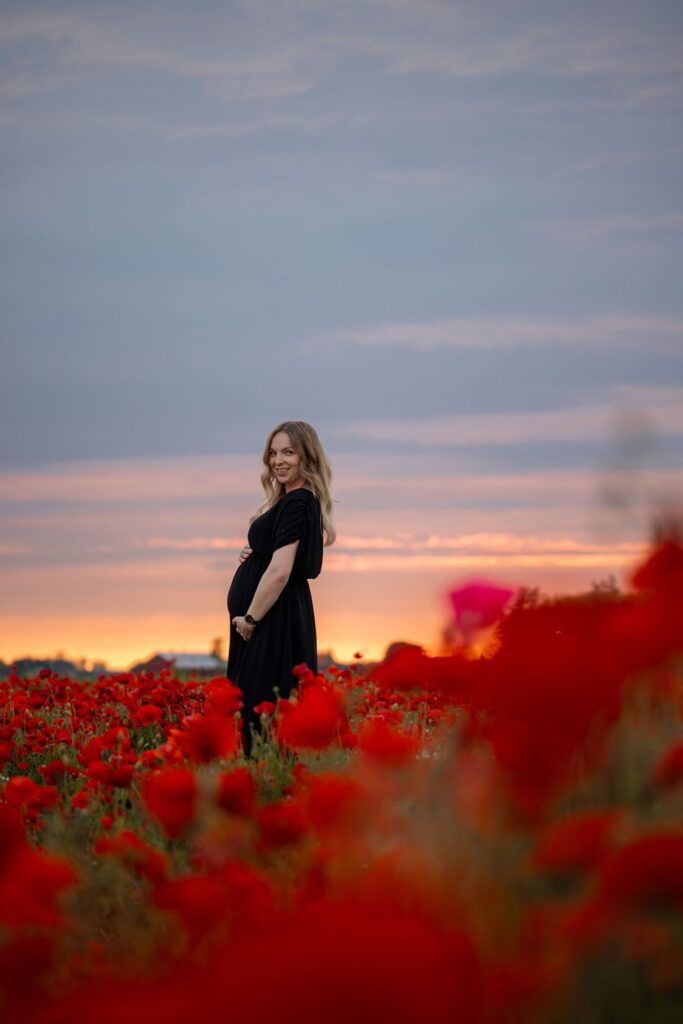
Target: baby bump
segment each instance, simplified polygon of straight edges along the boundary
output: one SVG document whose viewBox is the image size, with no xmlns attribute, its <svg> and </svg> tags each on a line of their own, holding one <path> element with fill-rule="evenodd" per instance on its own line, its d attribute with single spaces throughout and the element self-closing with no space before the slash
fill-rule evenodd
<svg viewBox="0 0 683 1024">
<path fill-rule="evenodd" d="M 227 597 L 227 606 L 231 618 L 237 615 L 244 615 L 248 609 L 260 580 L 266 567 L 262 559 L 253 554 L 238 566 L 230 586 Z"/>
</svg>

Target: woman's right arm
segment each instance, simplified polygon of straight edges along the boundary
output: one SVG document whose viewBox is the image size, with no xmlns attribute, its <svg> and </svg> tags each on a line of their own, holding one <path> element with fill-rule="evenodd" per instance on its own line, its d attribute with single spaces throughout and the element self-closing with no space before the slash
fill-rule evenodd
<svg viewBox="0 0 683 1024">
<path fill-rule="evenodd" d="M 267 568 L 261 577 L 247 612 L 258 622 L 262 619 L 275 603 L 288 581 L 292 570 L 299 542 L 298 540 L 275 551 Z"/>
</svg>

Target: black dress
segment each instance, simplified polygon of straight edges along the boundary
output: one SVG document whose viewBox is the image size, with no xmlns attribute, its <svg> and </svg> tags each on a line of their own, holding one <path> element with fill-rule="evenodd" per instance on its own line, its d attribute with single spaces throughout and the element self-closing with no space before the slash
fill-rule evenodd
<svg viewBox="0 0 683 1024">
<path fill-rule="evenodd" d="M 245 751 L 250 753 L 250 725 L 259 728 L 259 717 L 252 709 L 263 700 L 274 701 L 276 688 L 280 697 L 287 698 L 298 679 L 291 674 L 294 666 L 304 663 L 316 674 L 317 670 L 317 641 L 313 605 L 308 580 L 318 577 L 322 569 L 323 549 L 322 517 L 319 499 L 310 489 L 302 487 L 286 492 L 273 507 L 254 520 L 248 531 L 248 541 L 253 553 L 238 566 L 229 589 L 227 603 L 230 620 L 230 640 L 227 670 L 227 678 L 242 690 L 244 697 L 243 719 Z M 234 617 L 246 614 L 261 578 L 271 560 L 274 551 L 299 539 L 290 577 L 279 597 L 254 629 L 249 640 L 243 640 L 232 623 Z"/>
</svg>

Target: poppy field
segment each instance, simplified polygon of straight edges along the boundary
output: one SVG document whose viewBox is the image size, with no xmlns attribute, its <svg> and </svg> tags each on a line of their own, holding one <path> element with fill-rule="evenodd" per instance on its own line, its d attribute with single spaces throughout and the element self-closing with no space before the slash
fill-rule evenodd
<svg viewBox="0 0 683 1024">
<path fill-rule="evenodd" d="M 241 692 L 226 679 L 179 679 L 171 673 L 119 673 L 85 681 L 42 670 L 32 679 L 12 673 L 0 685 L 0 1010 L 6 1019 L 45 1024 L 225 1022 L 405 1022 L 487 1024 L 502 1022 L 671 1022 L 683 1019 L 683 547 L 676 531 L 654 542 L 623 593 L 607 591 L 553 599 L 521 590 L 477 606 L 475 593 L 457 592 L 452 603 L 462 620 L 461 641 L 439 658 L 406 645 L 375 666 L 312 672 L 302 664 L 294 697 L 259 707 L 264 730 L 249 761 L 242 756 L 239 723 Z M 491 627 L 491 643 L 484 654 L 471 646 L 478 624 Z"/>
</svg>

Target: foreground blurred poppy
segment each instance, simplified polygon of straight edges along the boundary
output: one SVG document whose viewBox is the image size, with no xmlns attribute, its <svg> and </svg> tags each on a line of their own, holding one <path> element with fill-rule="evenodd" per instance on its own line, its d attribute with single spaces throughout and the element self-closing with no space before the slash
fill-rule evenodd
<svg viewBox="0 0 683 1024">
<path fill-rule="evenodd" d="M 441 931 L 417 914 L 347 902 L 321 902 L 270 917 L 267 926 L 225 943 L 195 967 L 187 964 L 165 973 L 163 980 L 114 982 L 77 990 L 55 1004 L 48 1016 L 39 1018 L 54 1024 L 119 1024 L 123 1020 L 144 1020 L 146 1024 L 185 1024 L 199 1019 L 204 1024 L 219 1024 L 238 1018 L 256 1023 L 301 1024 L 308 1021 L 329 1024 L 376 1024 L 384 1020 L 410 1024 L 479 1024 L 482 1019 L 482 969 L 470 938 L 456 931 Z M 202 897 L 202 904 L 183 898 L 195 934 L 216 919 L 215 908 Z M 179 911 L 180 899 L 170 901 L 160 895 L 165 905 L 173 901 Z"/>
<path fill-rule="evenodd" d="M 216 802 L 224 811 L 240 816 L 248 816 L 251 812 L 255 803 L 256 787 L 249 770 L 244 766 L 231 772 L 224 773 L 219 777 L 216 795 Z"/>
<path fill-rule="evenodd" d="M 652 771 L 651 780 L 654 785 L 663 789 L 671 788 L 683 783 L 683 740 L 671 745 L 661 754 Z"/>
<path fill-rule="evenodd" d="M 0 922 L 5 925 L 20 927 L 37 925 L 60 926 L 65 920 L 59 897 L 64 889 L 74 885 L 78 879 L 75 869 L 63 858 L 36 850 L 26 844 L 15 844 L 11 853 L 5 858 L 0 875 Z"/>
<path fill-rule="evenodd" d="M 683 831 L 659 830 L 640 836 L 616 851 L 604 864 L 599 881 L 598 899 L 600 903 L 619 910 L 640 909 L 660 909 L 666 911 L 683 910 Z"/>
<path fill-rule="evenodd" d="M 465 640 L 470 642 L 477 630 L 487 627 L 495 623 L 515 593 L 512 589 L 500 586 L 489 581 L 474 579 L 450 592 L 449 597 L 455 616 L 456 623 Z"/>
<path fill-rule="evenodd" d="M 358 746 L 363 753 L 375 760 L 391 766 L 400 766 L 414 758 L 418 748 L 418 742 L 417 738 L 390 725 L 384 718 L 377 716 L 367 721 L 362 727 L 359 733 Z"/>
<path fill-rule="evenodd" d="M 550 824 L 541 834 L 532 854 L 532 861 L 535 866 L 542 869 L 557 872 L 574 872 L 589 869 L 597 865 L 610 848 L 613 832 L 621 814 L 617 809 L 604 810 L 580 812 Z"/>
<path fill-rule="evenodd" d="M 197 795 L 196 782 L 193 773 L 184 768 L 169 768 L 148 776 L 144 781 L 142 787 L 143 800 L 153 815 L 157 818 L 168 835 L 173 838 L 182 834 L 194 818 Z"/>
<path fill-rule="evenodd" d="M 312 686 L 305 689 L 297 701 L 280 720 L 277 731 L 278 740 L 289 747 L 319 750 L 326 747 L 339 737 L 342 726 L 346 724 L 341 708 L 340 697 L 328 687 Z"/>
<path fill-rule="evenodd" d="M 642 591 L 654 591 L 664 594 L 683 596 L 683 547 L 677 539 L 669 538 L 662 541 L 632 575 L 631 582 L 636 589 Z"/>
<path fill-rule="evenodd" d="M 117 855 L 121 861 L 135 873 L 156 883 L 160 883 L 166 876 L 168 868 L 168 860 L 162 851 L 147 843 L 131 830 L 125 830 L 115 836 L 101 838 L 95 846 L 95 852 L 101 855 Z"/>
<path fill-rule="evenodd" d="M 286 799 L 281 801 L 273 802 L 259 809 L 256 815 L 256 820 L 259 827 L 261 844 L 265 849 L 281 846 L 285 846 L 297 843 L 305 836 L 308 830 L 308 819 L 302 804 L 296 799 Z"/>
</svg>

